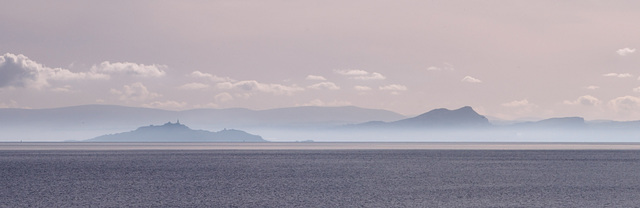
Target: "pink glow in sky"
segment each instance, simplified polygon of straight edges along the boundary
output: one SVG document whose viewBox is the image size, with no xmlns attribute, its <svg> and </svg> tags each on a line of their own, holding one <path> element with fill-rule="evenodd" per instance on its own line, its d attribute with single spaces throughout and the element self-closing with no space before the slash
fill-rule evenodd
<svg viewBox="0 0 640 208">
<path fill-rule="evenodd" d="M 3 7 L 0 18 L 0 108 L 45 108 L 87 104 L 111 104 L 176 110 L 198 108 L 223 108 L 238 107 L 262 109 L 308 105 L 331 106 L 349 105 L 390 110 L 408 115 L 416 115 L 435 108 L 456 108 L 470 105 L 483 114 L 504 119 L 579 116 L 593 119 L 640 120 L 640 21 L 640 3 L 635 1 L 355 1 L 25 1 L 17 1 Z"/>
</svg>

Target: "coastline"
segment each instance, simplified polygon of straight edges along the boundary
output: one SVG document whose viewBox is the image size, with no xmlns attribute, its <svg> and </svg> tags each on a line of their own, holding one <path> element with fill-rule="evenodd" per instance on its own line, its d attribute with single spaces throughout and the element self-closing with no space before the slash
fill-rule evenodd
<svg viewBox="0 0 640 208">
<path fill-rule="evenodd" d="M 90 151 L 115 150 L 640 150 L 640 143 L 573 143 L 563 142 L 553 143 L 545 142 L 541 143 L 533 142 L 308 142 L 278 142 L 256 143 L 107 143 L 85 142 L 0 142 L 0 151 L 68 150 L 86 150 Z"/>
</svg>

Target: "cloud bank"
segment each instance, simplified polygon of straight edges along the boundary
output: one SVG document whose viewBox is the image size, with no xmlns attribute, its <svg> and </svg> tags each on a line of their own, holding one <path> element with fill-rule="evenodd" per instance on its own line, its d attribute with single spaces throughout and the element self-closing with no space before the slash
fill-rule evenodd
<svg viewBox="0 0 640 208">
<path fill-rule="evenodd" d="M 312 85 L 311 85 L 307 87 L 311 89 L 322 90 L 322 89 L 329 90 L 338 90 L 341 88 L 334 83 L 332 82 L 323 82 Z"/>
<path fill-rule="evenodd" d="M 157 64 L 149 65 L 139 64 L 128 62 L 119 62 L 111 63 L 106 61 L 96 65 L 92 66 L 90 70 L 93 72 L 98 73 L 121 74 L 131 75 L 145 77 L 161 77 L 166 75 L 166 72 L 161 69 L 168 67 L 164 65 L 155 65 Z"/>
<path fill-rule="evenodd" d="M 466 76 L 460 81 L 470 83 L 482 83 L 482 81 L 476 78 L 470 76 Z"/>
<path fill-rule="evenodd" d="M 219 77 L 215 75 L 209 73 L 205 73 L 200 71 L 194 71 L 188 76 L 194 77 L 205 78 L 209 79 L 214 82 L 234 82 L 237 81 L 228 77 Z"/>
<path fill-rule="evenodd" d="M 380 90 L 399 91 L 406 91 L 407 89 L 407 87 L 403 85 L 393 84 L 389 85 L 379 87 Z"/>
<path fill-rule="evenodd" d="M 351 79 L 362 80 L 382 80 L 386 79 L 386 77 L 380 73 L 374 72 L 370 73 L 370 72 L 363 70 L 359 70 L 355 69 L 357 70 L 335 70 L 334 69 L 335 73 L 342 75 L 347 76 Z"/>
<path fill-rule="evenodd" d="M 296 92 L 304 91 L 304 88 L 299 87 L 295 85 L 289 86 L 278 84 L 269 84 L 261 83 L 255 80 L 244 80 L 246 81 L 230 82 L 223 82 L 216 84 L 217 88 L 222 89 L 237 89 L 245 91 L 254 91 L 261 92 L 270 93 L 278 95 L 291 95 Z"/>
<path fill-rule="evenodd" d="M 161 96 L 160 94 L 151 92 L 148 90 L 146 86 L 139 82 L 137 82 L 130 85 L 124 85 L 122 89 L 122 90 L 113 89 L 113 87 L 110 91 L 112 95 L 113 94 L 119 96 L 119 99 L 125 101 L 143 101 L 159 97 Z"/>
<path fill-rule="evenodd" d="M 606 73 L 608 74 L 604 74 L 602 75 L 606 77 L 610 77 L 625 78 L 631 77 L 633 76 L 629 73 Z"/>
<path fill-rule="evenodd" d="M 322 76 L 316 75 L 309 75 L 305 78 L 308 80 L 326 81 L 324 80 L 326 80 L 326 78 Z"/>
<path fill-rule="evenodd" d="M 600 104 L 601 102 L 599 99 L 590 95 L 579 96 L 576 100 L 570 101 L 565 101 L 562 103 L 569 105 L 575 105 L 592 106 L 596 106 Z"/>
<path fill-rule="evenodd" d="M 66 80 L 101 79 L 109 79 L 109 76 L 105 74 L 92 71 L 88 72 L 73 72 L 67 69 L 59 68 L 53 68 L 47 67 L 30 59 L 24 55 L 20 54 L 16 55 L 17 54 L 6 53 L 0 57 L 0 88 L 7 87 L 22 87 L 39 89 L 50 86 L 50 81 L 55 80 L 63 81 Z"/>
<path fill-rule="evenodd" d="M 626 47 L 628 48 L 623 48 L 616 51 L 617 54 L 621 56 L 626 56 L 631 54 L 635 52 L 637 50 L 634 48 L 630 48 Z"/>
</svg>

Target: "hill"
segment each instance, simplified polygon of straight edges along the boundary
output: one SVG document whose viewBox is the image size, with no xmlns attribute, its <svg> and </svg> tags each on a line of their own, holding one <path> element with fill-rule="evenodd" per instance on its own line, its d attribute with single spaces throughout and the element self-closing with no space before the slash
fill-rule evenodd
<svg viewBox="0 0 640 208">
<path fill-rule="evenodd" d="M 247 130 L 271 138 L 281 137 L 284 131 L 308 129 L 319 129 L 339 125 L 366 122 L 372 120 L 392 121 L 404 118 L 404 116 L 390 111 L 373 109 L 368 109 L 350 106 L 340 107 L 317 107 L 307 106 L 261 110 L 253 110 L 241 108 L 215 109 L 197 109 L 181 111 L 174 111 L 146 108 L 109 105 L 84 105 L 68 107 L 45 109 L 22 109 L 0 108 L 0 141 L 51 141 L 80 140 L 114 132 L 120 132 L 129 130 L 135 127 L 178 119 L 188 122 L 192 128 L 205 130 L 230 128 Z"/>
<path fill-rule="evenodd" d="M 398 127 L 417 127 L 428 128 L 432 127 L 445 128 L 472 127 L 489 127 L 491 124 L 486 117 L 481 115 L 476 112 L 469 106 L 466 106 L 455 110 L 451 110 L 442 108 L 433 110 L 415 117 L 392 122 L 391 125 Z"/>
<path fill-rule="evenodd" d="M 469 128 L 488 127 L 493 126 L 486 117 L 481 115 L 476 112 L 469 106 L 466 106 L 455 110 L 444 109 L 446 108 L 435 109 L 417 116 L 415 117 L 389 122 L 375 121 L 371 121 L 355 125 L 351 125 L 347 127 L 363 128 L 376 128 L 381 129 L 400 128 L 423 129 L 432 129 L 436 128 L 440 129 L 459 128 Z"/>
<path fill-rule="evenodd" d="M 169 122 L 159 126 L 153 126 L 155 125 L 141 127 L 133 131 L 121 133 L 105 135 L 93 138 L 85 141 L 94 142 L 266 142 L 262 137 L 255 135 L 249 134 L 243 131 L 237 130 L 224 130 L 216 132 L 212 132 L 203 130 L 194 130 L 178 122 L 174 123 Z"/>
</svg>

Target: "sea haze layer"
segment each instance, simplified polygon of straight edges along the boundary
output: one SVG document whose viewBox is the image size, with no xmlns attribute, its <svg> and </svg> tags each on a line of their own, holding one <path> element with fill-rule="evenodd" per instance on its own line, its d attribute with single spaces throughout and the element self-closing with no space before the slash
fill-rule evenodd
<svg viewBox="0 0 640 208">
<path fill-rule="evenodd" d="M 640 205 L 640 151 L 634 150 L 303 150 L 177 150 L 61 151 L 12 151 L 2 150 L 0 156 L 0 207 L 120 207 L 124 206 L 145 207 L 307 207 L 503 207 L 631 207 Z"/>
</svg>

